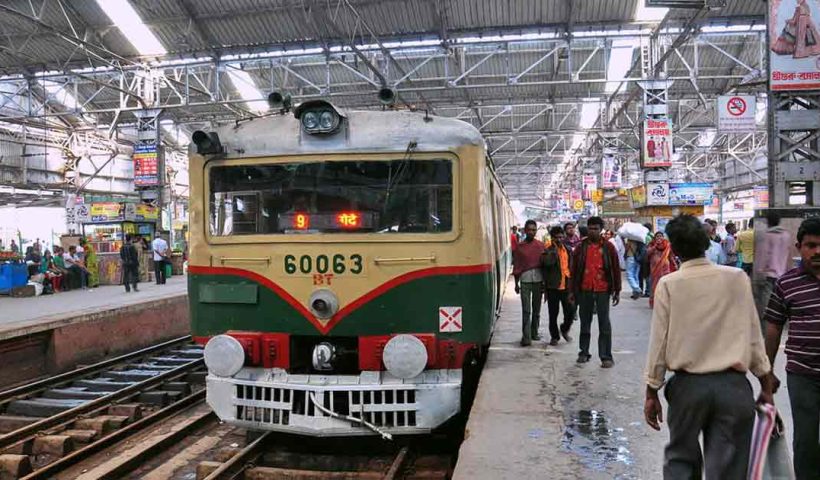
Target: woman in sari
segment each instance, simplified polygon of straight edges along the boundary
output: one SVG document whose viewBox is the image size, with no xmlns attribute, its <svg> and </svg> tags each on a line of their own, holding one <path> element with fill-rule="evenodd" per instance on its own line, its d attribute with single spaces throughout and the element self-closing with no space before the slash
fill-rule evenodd
<svg viewBox="0 0 820 480">
<path fill-rule="evenodd" d="M 663 276 L 676 270 L 676 264 L 672 253 L 670 241 L 666 240 L 663 232 L 657 232 L 654 237 L 653 241 L 649 244 L 648 253 L 651 281 L 651 293 L 649 303 L 652 308 L 654 304 L 654 297 L 655 289 L 659 281 Z"/>
<path fill-rule="evenodd" d="M 84 258 L 85 266 L 89 274 L 88 285 L 89 288 L 95 288 L 99 286 L 99 265 L 95 250 L 91 243 L 83 236 L 80 240 L 80 244 L 84 251 Z"/>
</svg>

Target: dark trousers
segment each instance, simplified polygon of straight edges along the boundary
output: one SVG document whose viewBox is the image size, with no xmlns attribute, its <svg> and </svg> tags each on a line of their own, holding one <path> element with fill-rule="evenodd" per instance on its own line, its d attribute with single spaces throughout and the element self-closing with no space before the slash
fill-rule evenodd
<svg viewBox="0 0 820 480">
<path fill-rule="evenodd" d="M 125 265 L 125 263 L 122 267 L 123 283 L 125 287 L 126 292 L 130 292 L 132 286 L 137 291 L 138 271 L 138 265 Z"/>
<path fill-rule="evenodd" d="M 794 467 L 797 480 L 817 480 L 820 476 L 820 379 L 804 375 L 787 372 L 787 382 L 794 427 L 793 447 L 794 455 Z"/>
<path fill-rule="evenodd" d="M 593 313 L 597 312 L 599 334 L 598 337 L 598 353 L 601 360 L 612 360 L 612 336 L 611 325 L 609 317 L 610 298 L 610 294 L 605 292 L 601 293 L 585 291 L 582 291 L 577 294 L 576 300 L 578 304 L 581 326 L 579 343 L 580 349 L 580 353 L 588 356 L 591 336 L 591 328 L 593 317 Z"/>
<path fill-rule="evenodd" d="M 700 479 L 705 472 L 705 480 L 742 480 L 746 478 L 755 414 L 755 402 L 751 386 L 743 373 L 726 371 L 706 374 L 677 373 L 667 383 L 664 393 L 669 404 L 667 420 L 671 438 L 665 449 L 663 474 L 665 479 Z M 699 437 L 703 433 L 703 452 L 700 446 Z"/>
<path fill-rule="evenodd" d="M 539 282 L 537 283 L 526 283 L 522 282 L 520 285 L 520 292 L 522 308 L 522 343 L 529 343 L 533 337 L 537 337 L 540 324 L 540 312 L 543 295 L 543 284 Z"/>
<path fill-rule="evenodd" d="M 165 269 L 166 261 L 162 260 L 154 260 L 154 270 L 156 283 L 157 285 L 166 283 Z"/>
<path fill-rule="evenodd" d="M 549 318 L 549 329 L 552 340 L 559 340 L 561 331 L 566 332 L 571 328 L 574 318 L 574 309 L 569 301 L 569 293 L 567 290 L 547 289 L 547 298 Z M 564 319 L 559 331 L 558 323 L 559 307 L 563 310 Z"/>
<path fill-rule="evenodd" d="M 744 272 L 750 277 L 748 278 L 752 278 L 753 274 L 753 263 L 741 263 L 741 267 Z"/>
</svg>

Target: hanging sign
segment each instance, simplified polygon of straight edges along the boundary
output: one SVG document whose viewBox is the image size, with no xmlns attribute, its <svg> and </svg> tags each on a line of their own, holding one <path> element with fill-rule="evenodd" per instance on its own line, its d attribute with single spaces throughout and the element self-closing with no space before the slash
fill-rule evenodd
<svg viewBox="0 0 820 480">
<path fill-rule="evenodd" d="M 648 205 L 652 206 L 669 205 L 669 184 L 664 182 L 654 182 L 650 183 L 647 183 L 646 189 L 647 195 L 646 199 Z"/>
<path fill-rule="evenodd" d="M 616 152 L 610 149 L 605 149 L 603 154 L 602 165 L 602 187 L 605 189 L 615 189 L 620 188 L 622 184 L 623 158 L 617 156 Z"/>
<path fill-rule="evenodd" d="M 123 204 L 115 202 L 106 202 L 102 203 L 92 203 L 90 207 L 90 222 L 106 222 L 123 220 L 124 216 L 124 211 Z"/>
<path fill-rule="evenodd" d="M 743 133 L 754 132 L 756 125 L 756 97 L 751 95 L 739 95 L 731 96 L 727 95 L 718 97 L 717 104 L 717 118 L 718 130 L 724 133 Z"/>
<path fill-rule="evenodd" d="M 585 174 L 583 177 L 583 200 L 590 200 L 592 197 L 592 192 L 597 189 L 597 179 L 596 175 L 592 174 Z"/>
<path fill-rule="evenodd" d="M 134 183 L 135 187 L 145 187 L 156 186 L 160 184 L 159 169 L 159 160 L 156 145 L 139 145 L 135 146 L 133 155 L 134 169 Z"/>
<path fill-rule="evenodd" d="M 669 186 L 669 205 L 707 205 L 711 203 L 714 191 L 712 183 L 671 183 Z"/>
<path fill-rule="evenodd" d="M 597 189 L 592 192 L 591 199 L 591 201 L 595 203 L 599 203 L 603 201 L 604 195 L 604 191 L 601 189 Z"/>
<path fill-rule="evenodd" d="M 820 31 L 817 26 L 820 19 L 820 4 L 815 0 L 781 0 L 769 2 L 769 43 L 771 52 L 769 64 L 771 90 L 777 91 L 800 90 L 811 90 L 820 89 Z"/>
<path fill-rule="evenodd" d="M 654 119 L 648 119 L 644 121 L 643 126 L 642 153 L 643 168 L 668 167 L 672 167 L 673 136 L 671 119 L 664 117 Z"/>
<path fill-rule="evenodd" d="M 644 185 L 640 185 L 629 190 L 631 203 L 633 208 L 638 208 L 643 207 L 647 205 L 647 201 L 646 188 Z"/>
<path fill-rule="evenodd" d="M 768 187 L 764 185 L 765 186 L 754 186 L 754 202 L 756 208 L 767 208 L 769 204 L 769 194 Z"/>
</svg>

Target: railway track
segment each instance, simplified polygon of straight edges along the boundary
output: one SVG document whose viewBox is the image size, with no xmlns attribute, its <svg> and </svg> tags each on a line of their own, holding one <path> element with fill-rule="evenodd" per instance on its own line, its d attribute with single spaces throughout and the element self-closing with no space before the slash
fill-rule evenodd
<svg viewBox="0 0 820 480">
<path fill-rule="evenodd" d="M 201 347 L 192 345 L 188 336 L 177 339 L 15 388 L 0 392 L 0 478 L 50 478 L 63 469 L 183 409 L 204 399 L 204 366 Z"/>
<path fill-rule="evenodd" d="M 134 478 L 145 479 L 310 479 L 445 479 L 451 476 L 457 444 L 438 436 L 413 437 L 390 442 L 375 438 L 341 439 L 318 439 L 274 433 L 250 434 L 243 429 L 222 424 L 205 403 L 204 368 L 201 348 L 191 345 L 185 337 L 12 389 L 0 392 L 0 479 L 65 479 L 80 480 Z"/>
</svg>

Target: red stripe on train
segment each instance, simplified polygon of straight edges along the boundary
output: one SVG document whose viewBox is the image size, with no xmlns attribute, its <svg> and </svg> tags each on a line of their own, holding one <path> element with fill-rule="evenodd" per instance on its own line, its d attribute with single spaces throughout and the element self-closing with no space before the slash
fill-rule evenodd
<svg viewBox="0 0 820 480">
<path fill-rule="evenodd" d="M 326 325 L 322 325 L 305 306 L 283 288 L 271 280 L 257 273 L 247 270 L 231 267 L 196 266 L 192 265 L 187 268 L 190 274 L 239 276 L 263 285 L 283 299 L 312 324 L 323 334 L 327 334 L 344 318 L 359 308 L 381 295 L 398 286 L 418 279 L 435 276 L 477 274 L 492 271 L 492 264 L 478 264 L 480 265 L 461 266 L 433 267 L 405 273 L 382 284 L 353 301 L 338 311 Z"/>
</svg>

